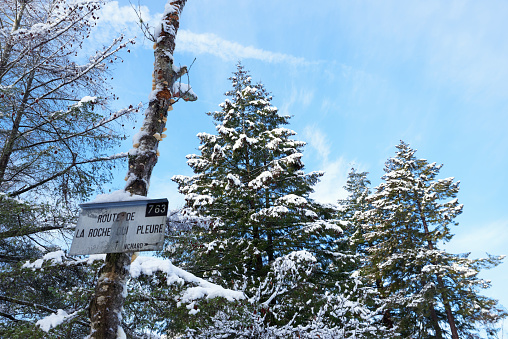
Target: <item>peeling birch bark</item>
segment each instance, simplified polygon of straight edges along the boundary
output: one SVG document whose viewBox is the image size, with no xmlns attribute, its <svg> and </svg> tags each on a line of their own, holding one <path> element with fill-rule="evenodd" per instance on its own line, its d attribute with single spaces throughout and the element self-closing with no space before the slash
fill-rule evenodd
<svg viewBox="0 0 508 339">
<path fill-rule="evenodd" d="M 125 191 L 136 195 L 147 196 L 150 178 L 153 168 L 157 162 L 158 152 L 158 144 L 162 140 L 168 113 L 172 108 L 172 104 L 181 98 L 186 101 L 194 101 L 198 98 L 187 85 L 179 84 L 179 80 L 187 71 L 186 67 L 179 68 L 174 66 L 173 54 L 175 47 L 175 39 L 179 26 L 179 17 L 187 0 L 178 0 L 167 3 L 160 26 L 155 29 L 160 32 L 155 35 L 154 53 L 155 57 L 154 70 L 154 86 L 149 98 L 149 103 L 142 126 L 137 138 L 133 143 L 133 148 L 129 152 L 127 181 Z M 123 331 L 121 325 L 121 314 L 125 297 L 126 285 L 129 276 L 130 254 L 123 253 L 107 254 L 105 264 L 100 271 L 95 295 L 90 305 L 91 319 L 91 332 L 90 339 L 105 339 L 116 338 L 119 331 Z"/>
</svg>

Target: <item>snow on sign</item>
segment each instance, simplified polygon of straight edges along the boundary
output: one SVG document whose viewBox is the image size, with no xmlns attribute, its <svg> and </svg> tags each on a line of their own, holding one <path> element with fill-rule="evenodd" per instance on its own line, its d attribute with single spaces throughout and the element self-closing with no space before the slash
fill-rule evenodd
<svg viewBox="0 0 508 339">
<path fill-rule="evenodd" d="M 168 199 L 153 199 L 151 200 L 138 200 L 102 203 L 90 203 L 80 204 L 81 210 L 69 255 L 95 254 L 159 250 L 163 248 L 165 226 L 168 208 Z"/>
</svg>

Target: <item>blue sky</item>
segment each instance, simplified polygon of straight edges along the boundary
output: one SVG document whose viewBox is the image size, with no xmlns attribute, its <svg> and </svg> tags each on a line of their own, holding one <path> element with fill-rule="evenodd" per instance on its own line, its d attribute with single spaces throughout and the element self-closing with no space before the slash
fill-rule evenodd
<svg viewBox="0 0 508 339">
<path fill-rule="evenodd" d="M 402 139 L 418 151 L 416 156 L 442 164 L 441 177 L 454 177 L 461 182 L 460 202 L 464 204 L 464 212 L 458 219 L 460 225 L 452 231 L 457 235 L 447 247 L 450 252 L 472 252 L 472 257 L 482 257 L 487 252 L 493 254 L 508 254 L 507 170 L 508 166 L 508 71 L 508 1 L 357 1 L 335 0 L 314 2 L 290 0 L 189 0 L 182 15 L 175 56 L 176 63 L 187 66 L 196 58 L 190 74 L 190 83 L 200 99 L 193 103 L 178 103 L 168 119 L 168 137 L 160 146 L 161 156 L 152 176 L 150 197 L 169 197 L 172 207 L 179 207 L 183 202 L 170 178 L 177 174 L 192 174 L 185 162 L 185 154 L 198 153 L 197 132 L 214 132 L 212 121 L 204 112 L 218 110 L 230 85 L 228 78 L 240 59 L 255 80 L 262 81 L 274 97 L 273 103 L 282 113 L 294 115 L 290 127 L 298 133 L 298 138 L 309 143 L 303 154 L 307 171 L 324 170 L 326 174 L 313 197 L 324 202 L 334 202 L 345 195 L 342 189 L 347 174 L 352 165 L 369 173 L 374 187 L 380 183 L 384 162 L 395 153 L 395 146 Z M 113 86 L 120 97 L 117 106 L 146 102 L 150 91 L 153 62 L 152 43 L 138 37 L 138 42 L 115 68 Z M 136 26 L 136 17 L 127 1 L 110 1 L 101 17 L 99 27 L 89 44 L 111 41 L 113 34 L 123 31 L 128 36 L 142 35 Z M 497 268 L 483 272 L 482 277 L 493 280 L 493 288 L 484 292 L 508 306 L 508 264 L 504 263 Z M 147 20 L 157 21 L 166 1 L 141 1 L 143 17 Z M 123 171 L 112 187 L 122 188 Z M 130 142 L 123 145 L 123 152 L 131 147 Z"/>
</svg>

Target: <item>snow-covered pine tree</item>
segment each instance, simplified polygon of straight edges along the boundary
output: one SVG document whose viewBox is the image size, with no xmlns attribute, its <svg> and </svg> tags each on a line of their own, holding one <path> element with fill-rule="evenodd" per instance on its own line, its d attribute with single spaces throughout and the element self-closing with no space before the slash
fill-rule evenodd
<svg viewBox="0 0 508 339">
<path fill-rule="evenodd" d="M 353 167 L 348 175 L 346 184 L 343 188 L 350 194 L 344 199 L 338 200 L 338 205 L 337 218 L 341 220 L 344 224 L 343 229 L 344 231 L 342 237 L 337 241 L 343 254 L 345 260 L 342 260 L 340 271 L 357 274 L 365 258 L 364 242 L 362 235 L 361 226 L 357 219 L 357 215 L 369 208 L 366 199 L 370 192 L 370 182 L 367 178 L 367 172 L 358 172 Z"/>
<path fill-rule="evenodd" d="M 304 143 L 291 138 L 297 133 L 285 127 L 288 123 L 290 116 L 282 116 L 270 102 L 272 98 L 262 84 L 253 84 L 251 78 L 240 64 L 232 78 L 233 89 L 225 94 L 230 97 L 220 105 L 221 111 L 209 113 L 215 119 L 217 134 L 199 133 L 201 155 L 188 155 L 188 163 L 194 171 L 195 176 L 176 176 L 172 179 L 178 183 L 180 192 L 186 195 L 187 212 L 211 218 L 209 229 L 192 234 L 194 247 L 189 248 L 194 262 L 188 261 L 188 269 L 218 282 L 244 290 L 251 299 L 242 304 L 226 305 L 206 311 L 202 308 L 203 314 L 190 330 L 190 337 L 220 337 L 232 331 L 239 337 L 344 337 L 370 333 L 375 337 L 382 337 L 383 333 L 379 326 L 373 326 L 376 313 L 364 308 L 357 295 L 365 292 L 352 281 L 348 284 L 337 284 L 339 277 L 345 274 L 339 270 L 339 262 L 347 257 L 339 253 L 342 231 L 335 220 L 328 219 L 333 211 L 308 198 L 320 176 L 320 172 L 304 173 L 301 159 Z M 351 286 L 351 290 L 340 290 L 346 285 Z M 350 279 L 349 271 L 343 279 Z"/>
<path fill-rule="evenodd" d="M 227 280 L 241 274 L 252 276 L 264 276 L 269 263 L 281 256 L 297 250 L 313 248 L 315 239 L 311 234 L 322 225 L 317 220 L 316 206 L 309 198 L 313 186 L 322 174 L 317 172 L 306 174 L 302 171 L 303 167 L 301 149 L 306 143 L 290 139 L 296 132 L 281 126 L 288 125 L 289 116 L 281 116 L 276 108 L 270 104 L 271 98 L 262 84 L 253 84 L 251 78 L 242 66 L 238 64 L 238 68 L 231 79 L 234 88 L 225 94 L 230 98 L 220 105 L 223 110 L 210 113 L 216 123 L 217 134 L 199 133 L 201 155 L 188 155 L 188 163 L 196 173 L 193 177 L 176 176 L 172 179 L 178 183 L 180 192 L 186 195 L 187 206 L 202 215 L 215 217 L 209 233 L 196 251 L 204 252 L 197 259 L 196 265 L 208 275 L 217 275 Z"/>
<path fill-rule="evenodd" d="M 372 286 L 367 278 L 359 274 L 362 270 L 368 260 L 367 251 L 369 244 L 365 239 L 361 221 L 361 214 L 372 208 L 367 199 L 371 191 L 370 187 L 371 183 L 367 176 L 369 172 L 359 172 L 353 167 L 348 175 L 346 184 L 343 188 L 350 194 L 345 199 L 338 200 L 338 218 L 345 223 L 342 249 L 344 256 L 348 258 L 342 265 L 341 270 L 350 272 L 355 276 L 357 280 L 363 283 L 363 288 L 369 297 L 364 299 L 364 305 L 372 310 L 380 310 L 383 314 L 387 312 L 386 301 L 381 299 L 379 291 Z M 396 337 L 400 335 L 393 327 L 383 321 L 383 317 L 377 320 L 379 320 L 383 325 L 392 329 L 391 336 Z"/>
<path fill-rule="evenodd" d="M 478 277 L 479 270 L 498 265 L 503 258 L 491 256 L 485 259 L 468 259 L 466 255 L 453 255 L 437 247 L 452 238 L 450 226 L 457 226 L 455 219 L 462 211 L 463 205 L 458 203 L 459 182 L 454 182 L 453 178 L 437 179 L 441 166 L 415 157 L 415 151 L 402 141 L 397 147 L 396 156 L 386 161 L 384 180 L 366 200 L 371 208 L 358 214 L 363 230 L 363 237 L 368 245 L 366 265 L 362 269 L 362 273 L 376 286 L 388 305 L 383 320 L 387 326 L 396 326 L 403 337 L 429 338 L 460 338 L 473 336 L 481 323 L 491 334 L 493 325 L 506 314 L 497 306 L 497 301 L 480 295 L 480 289 L 489 287 L 489 282 Z"/>
<path fill-rule="evenodd" d="M 347 222 L 347 226 L 342 228 L 344 228 L 344 234 L 347 239 L 348 247 L 355 252 L 362 252 L 362 248 L 364 244 L 362 228 L 358 221 L 357 214 L 365 211 L 370 208 L 366 199 L 371 192 L 370 187 L 371 181 L 367 178 L 368 172 L 359 172 L 354 168 L 352 168 L 348 175 L 346 184 L 343 188 L 350 194 L 345 199 L 341 199 L 338 201 L 339 209 L 338 215 L 341 220 Z"/>
</svg>

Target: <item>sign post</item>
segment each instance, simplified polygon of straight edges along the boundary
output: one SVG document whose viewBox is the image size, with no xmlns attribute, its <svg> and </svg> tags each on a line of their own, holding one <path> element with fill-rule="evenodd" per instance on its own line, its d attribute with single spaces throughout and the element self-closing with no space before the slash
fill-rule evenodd
<svg viewBox="0 0 508 339">
<path fill-rule="evenodd" d="M 145 114 L 138 142 L 133 143 L 133 149 L 129 151 L 127 181 L 125 191 L 140 196 L 147 196 L 149 184 L 153 168 L 157 162 L 159 143 L 164 136 L 168 113 L 176 99 L 195 101 L 197 97 L 191 90 L 183 91 L 182 86 L 178 86 L 179 80 L 187 71 L 186 67 L 174 67 L 174 53 L 176 36 L 180 23 L 179 19 L 187 0 L 168 0 L 162 19 L 157 25 L 157 31 L 154 37 L 154 85 Z M 125 286 L 129 276 L 128 266 L 130 262 L 129 254 L 121 253 L 109 253 L 106 257 L 105 263 L 99 272 L 97 282 L 95 295 L 92 299 L 90 307 L 90 316 L 91 328 L 90 339 L 115 339 L 119 337 L 124 337 L 121 314 L 125 297 Z"/>
<path fill-rule="evenodd" d="M 150 200 L 137 200 L 103 203 L 86 203 L 80 205 L 82 211 L 79 217 L 69 255 L 112 253 L 159 250 L 163 248 L 165 226 L 168 209 L 168 199 L 152 199 Z"/>
</svg>

